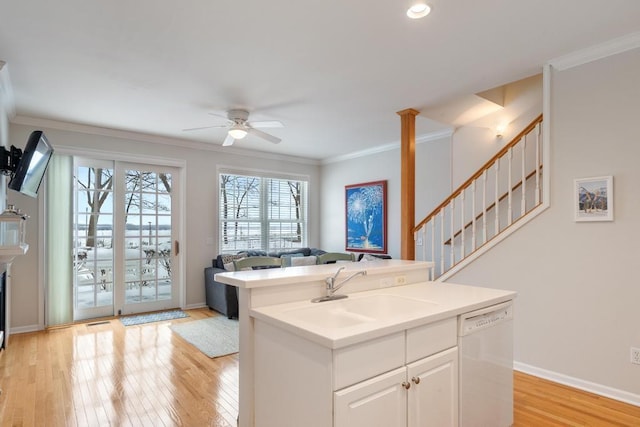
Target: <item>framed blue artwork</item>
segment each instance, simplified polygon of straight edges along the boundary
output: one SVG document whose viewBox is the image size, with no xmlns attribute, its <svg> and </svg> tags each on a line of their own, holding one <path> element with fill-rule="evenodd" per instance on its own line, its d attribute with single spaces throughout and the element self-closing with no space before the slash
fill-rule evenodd
<svg viewBox="0 0 640 427">
<path fill-rule="evenodd" d="M 377 253 L 387 253 L 387 209 L 386 202 L 387 180 L 345 186 L 345 208 L 346 240 L 346 251 Z"/>
</svg>

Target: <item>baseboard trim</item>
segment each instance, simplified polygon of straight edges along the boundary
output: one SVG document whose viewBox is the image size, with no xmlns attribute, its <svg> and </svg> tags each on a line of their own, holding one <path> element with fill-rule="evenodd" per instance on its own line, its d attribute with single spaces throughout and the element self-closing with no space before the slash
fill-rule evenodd
<svg viewBox="0 0 640 427">
<path fill-rule="evenodd" d="M 195 309 L 206 308 L 207 306 L 205 302 L 201 302 L 203 303 L 199 303 L 186 305 L 185 306 L 183 309 L 187 310 L 191 309 Z"/>
<path fill-rule="evenodd" d="M 596 394 L 605 397 L 640 407 L 640 394 L 636 394 L 595 383 L 533 366 L 514 361 L 514 369 L 518 371 L 571 387 Z"/>
<path fill-rule="evenodd" d="M 15 334 L 33 332 L 40 331 L 44 330 L 44 327 L 36 324 L 37 325 L 29 325 L 17 327 L 12 327 L 10 330 L 10 335 Z"/>
</svg>

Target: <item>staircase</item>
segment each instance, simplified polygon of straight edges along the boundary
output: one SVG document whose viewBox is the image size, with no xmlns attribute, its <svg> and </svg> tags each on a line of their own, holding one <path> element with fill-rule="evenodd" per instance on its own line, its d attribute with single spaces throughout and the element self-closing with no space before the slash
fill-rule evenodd
<svg viewBox="0 0 640 427">
<path fill-rule="evenodd" d="M 508 231 L 540 205 L 542 201 L 542 134 L 543 118 L 541 114 L 419 223 L 414 229 L 417 259 L 430 260 L 435 263 L 432 280 L 444 280 L 448 274 L 461 267 L 469 261 L 491 242 Z"/>
</svg>

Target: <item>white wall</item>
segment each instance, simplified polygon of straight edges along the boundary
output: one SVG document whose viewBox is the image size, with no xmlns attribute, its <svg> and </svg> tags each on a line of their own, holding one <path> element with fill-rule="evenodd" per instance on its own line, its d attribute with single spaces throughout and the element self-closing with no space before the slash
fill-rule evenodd
<svg viewBox="0 0 640 427">
<path fill-rule="evenodd" d="M 181 159 L 186 162 L 186 235 L 181 243 L 181 248 L 186 255 L 186 307 L 204 305 L 205 297 L 203 268 L 211 265 L 211 261 L 218 253 L 218 233 L 217 182 L 216 167 L 220 165 L 250 169 L 304 175 L 309 176 L 310 197 L 309 204 L 309 246 L 319 246 L 319 183 L 320 167 L 312 162 L 294 162 L 281 157 L 269 156 L 261 158 L 248 155 L 229 154 L 229 151 L 182 148 L 178 146 L 139 141 L 133 136 L 127 139 L 38 127 L 44 130 L 50 142 L 55 146 L 75 147 L 141 156 L 147 155 L 156 158 Z M 30 215 L 27 231 L 27 239 L 30 246 L 28 254 L 15 260 L 12 266 L 12 329 L 27 330 L 38 328 L 39 315 L 37 269 L 39 264 L 38 233 L 38 201 L 10 190 L 9 201 Z M 23 148 L 29 134 L 37 127 L 11 124 L 10 144 Z"/>
<path fill-rule="evenodd" d="M 640 233 L 638 186 L 640 182 L 638 122 L 640 115 L 640 48 L 563 71 L 553 71 L 551 77 L 551 114 L 547 122 L 551 125 L 551 196 L 549 209 L 449 280 L 450 282 L 480 285 L 517 291 L 515 330 L 515 358 L 518 363 L 548 371 L 550 377 L 575 383 L 588 382 L 613 390 L 616 396 L 640 403 L 640 366 L 630 364 L 630 346 L 640 347 L 640 284 L 636 268 L 638 261 L 637 239 Z M 603 175 L 614 175 L 614 222 L 573 222 L 573 179 Z"/>
<path fill-rule="evenodd" d="M 321 246 L 323 250 L 341 252 L 345 251 L 345 186 L 349 185 L 374 181 L 387 180 L 387 253 L 394 258 L 400 258 L 400 153 L 399 148 L 344 161 L 323 164 L 321 173 L 322 191 L 320 203 L 321 209 Z M 441 186 L 443 182 L 448 183 L 450 172 L 450 140 L 447 138 L 416 144 L 416 192 L 418 193 L 416 203 L 416 219 L 419 220 L 426 210 L 435 207 L 449 192 L 449 185 Z"/>
<path fill-rule="evenodd" d="M 456 130 L 453 136 L 453 145 L 452 190 L 457 188 L 462 184 L 539 115 L 542 111 L 542 75 L 539 74 L 504 86 L 504 107 L 495 112 L 483 117 Z M 510 123 L 502 137 L 496 137 L 495 123 Z"/>
<path fill-rule="evenodd" d="M 416 148 L 416 198 L 415 224 L 419 222 L 513 138 L 542 112 L 542 75 L 536 75 L 504 86 L 504 108 L 457 129 L 451 137 L 417 143 Z M 345 248 L 344 189 L 345 185 L 388 179 L 388 253 L 395 258 L 400 258 L 400 153 L 399 148 L 343 161 L 324 164 L 322 168 L 321 225 L 322 249 L 342 252 Z M 506 120 L 510 125 L 502 138 L 496 138 L 494 123 Z"/>
<path fill-rule="evenodd" d="M 7 66 L 3 61 L 0 61 L 0 147 L 4 147 L 8 148 L 10 146 L 9 142 L 9 104 L 11 101 L 9 92 L 12 88 L 8 87 L 10 83 Z M 0 213 L 4 210 L 5 206 L 6 192 L 6 177 L 0 175 Z"/>
</svg>

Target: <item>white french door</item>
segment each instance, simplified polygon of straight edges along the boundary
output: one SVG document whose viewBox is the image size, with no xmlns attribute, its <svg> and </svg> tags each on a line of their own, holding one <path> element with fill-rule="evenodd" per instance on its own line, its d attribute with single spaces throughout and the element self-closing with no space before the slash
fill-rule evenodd
<svg viewBox="0 0 640 427">
<path fill-rule="evenodd" d="M 78 320 L 120 314 L 129 314 L 178 307 L 180 290 L 177 250 L 179 217 L 178 213 L 179 169 L 171 167 L 110 161 L 76 158 L 74 168 L 74 320 Z"/>
</svg>

